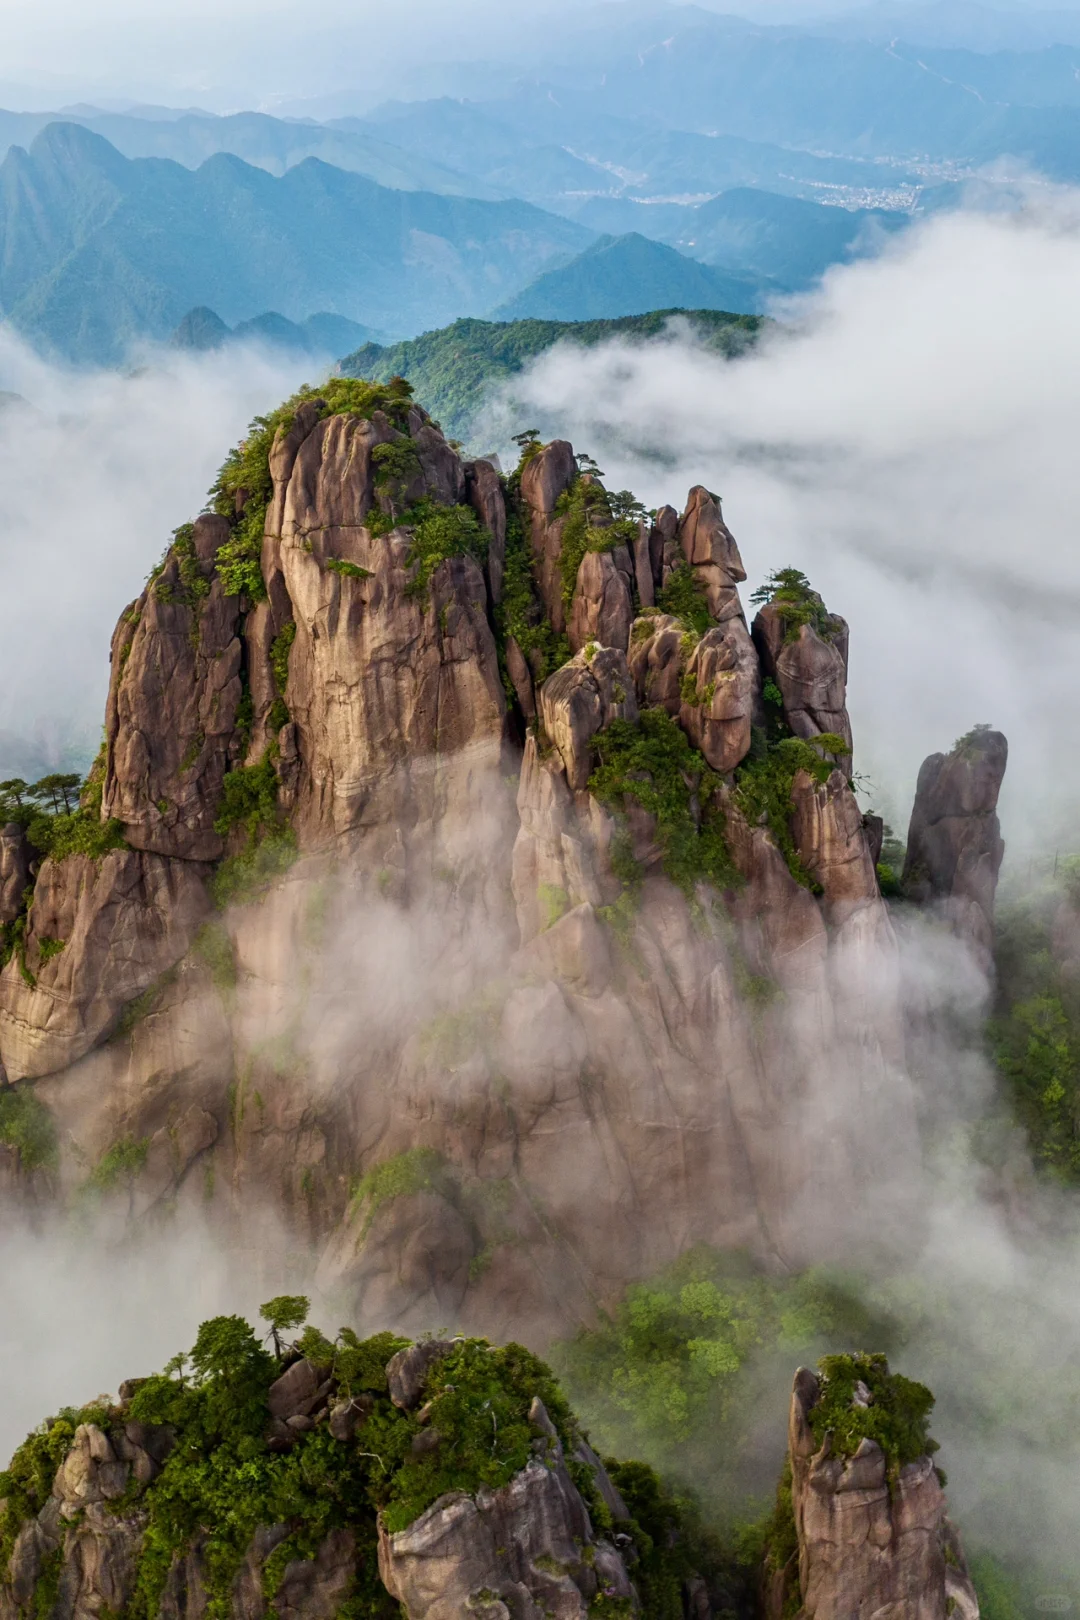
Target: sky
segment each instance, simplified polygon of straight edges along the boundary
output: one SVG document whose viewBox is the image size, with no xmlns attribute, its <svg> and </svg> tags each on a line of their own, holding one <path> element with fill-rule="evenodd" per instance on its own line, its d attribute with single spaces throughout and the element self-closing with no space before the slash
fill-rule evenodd
<svg viewBox="0 0 1080 1620">
<path fill-rule="evenodd" d="M 401 89 L 407 72 L 414 94 L 458 93 L 449 63 L 508 57 L 527 65 L 583 14 L 570 0 L 461 0 L 452 7 L 439 0 L 328 0 L 304 18 L 299 44 L 296 7 L 283 0 L 184 0 L 36 0 L 1 0 L 0 29 L 4 50 L 0 73 L 0 105 L 16 110 L 49 109 L 78 102 L 147 102 L 221 112 L 250 108 L 299 116 L 362 111 Z M 863 0 L 697 0 L 705 9 L 747 16 L 763 22 L 799 22 L 856 9 Z"/>
</svg>

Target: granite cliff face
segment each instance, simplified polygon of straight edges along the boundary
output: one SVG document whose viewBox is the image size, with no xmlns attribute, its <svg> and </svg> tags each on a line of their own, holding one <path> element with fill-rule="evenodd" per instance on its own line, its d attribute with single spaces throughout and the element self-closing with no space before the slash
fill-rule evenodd
<svg viewBox="0 0 1080 1620">
<path fill-rule="evenodd" d="M 852 736 L 845 705 L 848 629 L 798 577 L 781 580 L 750 626 L 738 594 L 746 571 L 715 497 L 698 486 L 681 511 L 623 512 L 564 442 L 529 447 L 514 478 L 461 459 L 405 391 L 338 382 L 295 403 L 245 448 L 211 512 L 183 531 L 114 636 L 105 748 L 82 811 L 117 847 L 41 859 L 25 910 L 31 858 L 17 826 L 0 843 L 0 905 L 18 936 L 0 978 L 0 1057 L 10 1083 L 31 1086 L 56 1123 L 59 1159 L 36 1175 L 37 1195 L 67 1199 L 91 1176 L 130 1218 L 198 1205 L 235 1236 L 269 1204 L 318 1268 L 318 1281 L 367 1316 L 409 1327 L 481 1321 L 485 1332 L 557 1333 L 584 1319 L 629 1280 L 701 1241 L 787 1261 L 834 1252 L 864 1189 L 919 1157 L 891 922 L 875 876 L 877 827 L 862 816 L 849 783 Z M 932 884 L 983 909 L 996 871 L 991 845 L 974 850 L 955 816 L 989 819 L 990 766 L 950 810 L 927 809 L 923 844 Z"/>
</svg>

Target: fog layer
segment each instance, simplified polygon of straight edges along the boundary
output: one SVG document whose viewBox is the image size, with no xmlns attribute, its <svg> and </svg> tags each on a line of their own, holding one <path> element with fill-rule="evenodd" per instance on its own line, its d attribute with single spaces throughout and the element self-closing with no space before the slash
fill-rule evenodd
<svg viewBox="0 0 1080 1620">
<path fill-rule="evenodd" d="M 123 608 L 135 597 L 177 526 L 202 510 L 208 488 L 228 448 L 240 438 L 253 414 L 273 408 L 310 372 L 312 361 L 274 358 L 258 348 L 197 358 L 161 351 L 132 374 L 69 372 L 44 363 L 7 331 L 0 328 L 0 590 L 5 656 L 0 701 L 0 776 L 29 775 L 61 764 L 83 768 L 96 751 L 103 718 L 111 632 Z"/>
<path fill-rule="evenodd" d="M 957 213 L 906 234 L 882 259 L 833 269 L 820 292 L 779 312 L 795 329 L 776 330 L 752 357 L 727 365 L 683 337 L 663 349 L 624 346 L 553 351 L 516 383 L 500 421 L 557 431 L 598 456 L 612 486 L 631 486 L 650 505 L 697 481 L 720 493 L 753 587 L 773 568 L 798 565 L 852 626 L 849 701 L 856 737 L 856 767 L 871 779 L 869 795 L 903 831 L 919 763 L 978 722 L 991 722 L 1008 733 L 1011 755 L 1003 803 L 1006 837 L 1015 848 L 1065 839 L 1080 788 L 1080 754 L 1069 745 L 1070 697 L 1080 675 L 1080 553 L 1075 540 L 1080 474 L 1074 443 L 1080 418 L 1080 327 L 1074 317 L 1080 253 L 1075 199 L 1067 196 L 1012 217 Z"/>
</svg>

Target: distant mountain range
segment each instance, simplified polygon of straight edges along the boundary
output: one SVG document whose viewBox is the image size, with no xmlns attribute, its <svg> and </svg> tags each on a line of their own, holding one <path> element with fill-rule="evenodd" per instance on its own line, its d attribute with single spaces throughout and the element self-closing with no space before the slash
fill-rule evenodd
<svg viewBox="0 0 1080 1620">
<path fill-rule="evenodd" d="M 568 264 L 544 272 L 528 287 L 494 311 L 498 320 L 515 321 L 529 318 L 552 321 L 577 322 L 641 315 L 656 309 L 686 308 L 734 311 L 744 314 L 759 312 L 771 289 L 759 278 L 744 277 L 707 266 L 634 232 L 620 237 L 603 236 Z"/>
<path fill-rule="evenodd" d="M 385 333 L 377 332 L 347 318 L 327 313 L 316 313 L 298 324 L 272 310 L 230 327 L 211 309 L 200 305 L 186 314 L 169 340 L 175 348 L 208 353 L 235 343 L 252 342 L 320 356 L 339 356 L 348 350 L 373 342 L 383 343 L 394 341 Z"/>
<path fill-rule="evenodd" d="M 595 234 L 583 225 L 520 201 L 493 201 L 391 189 L 309 157 L 280 177 L 220 153 L 193 171 L 167 159 L 128 159 L 84 125 L 50 124 L 37 135 L 28 152 L 13 146 L 0 166 L 0 311 L 13 326 L 41 346 L 74 361 L 115 365 L 140 341 L 173 339 L 188 347 L 208 347 L 246 337 L 318 354 L 339 354 L 383 333 L 436 329 L 463 315 L 570 321 L 613 319 L 671 307 L 760 312 L 773 294 L 809 286 L 832 262 L 872 248 L 874 237 L 907 222 L 907 214 L 829 207 L 745 187 L 696 206 L 673 204 L 655 210 L 654 230 L 671 238 L 662 243 L 634 230 Z M 650 211 L 645 204 L 611 199 L 608 212 L 635 219 Z"/>
<path fill-rule="evenodd" d="M 466 313 L 483 313 L 525 287 L 541 270 L 582 250 L 593 234 L 577 224 L 518 201 L 497 202 L 388 189 L 310 158 L 278 178 L 222 153 L 192 171 L 162 159 L 126 159 L 101 137 L 78 125 L 51 124 L 24 150 L 12 147 L 0 167 L 0 310 L 18 330 L 71 359 L 100 363 L 117 363 L 138 338 L 167 338 L 188 310 L 206 304 L 228 325 L 273 308 L 295 322 L 319 309 L 399 332 L 435 326 Z"/>
<path fill-rule="evenodd" d="M 561 341 L 589 347 L 616 337 L 636 342 L 657 338 L 675 322 L 688 325 L 698 341 L 731 357 L 751 347 L 765 323 L 761 317 L 708 310 L 665 309 L 630 318 L 572 323 L 529 319 L 502 324 L 469 319 L 391 346 L 369 344 L 342 360 L 340 370 L 346 375 L 382 382 L 401 374 L 413 384 L 417 397 L 440 422 L 446 434 L 468 443 L 482 427 L 482 412 L 494 386 L 515 376 L 531 360 Z M 492 447 L 478 442 L 472 448 L 481 451 Z"/>
<path fill-rule="evenodd" d="M 14 145 L 28 147 L 51 122 L 77 123 L 102 136 L 123 155 L 132 158 L 167 158 L 193 169 L 218 153 L 227 153 L 278 176 L 311 156 L 340 169 L 363 174 L 388 188 L 496 198 L 514 194 L 492 190 L 474 176 L 458 173 L 424 153 L 417 154 L 392 144 L 361 124 L 347 128 L 277 118 L 252 111 L 220 117 L 201 112 L 169 117 L 135 116 L 88 107 L 62 112 L 18 113 L 0 109 L 0 155 Z"/>
</svg>

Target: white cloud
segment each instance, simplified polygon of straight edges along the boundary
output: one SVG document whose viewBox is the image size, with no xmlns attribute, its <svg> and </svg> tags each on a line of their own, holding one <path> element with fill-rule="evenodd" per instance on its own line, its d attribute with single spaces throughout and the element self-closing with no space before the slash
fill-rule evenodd
<svg viewBox="0 0 1080 1620">
<path fill-rule="evenodd" d="M 127 375 L 68 371 L 44 363 L 8 332 L 0 327 L 0 390 L 17 393 L 23 400 L 0 408 L 0 601 L 3 605 L 4 677 L 0 690 L 0 775 L 58 763 L 68 749 L 93 756 L 103 721 L 111 633 L 121 611 L 137 594 L 176 526 L 200 512 L 216 469 L 255 413 L 272 409 L 311 371 L 312 361 L 280 359 L 249 348 L 202 357 L 161 350 L 148 355 L 144 367 Z"/>
<path fill-rule="evenodd" d="M 819 293 L 781 312 L 796 328 L 776 333 L 756 355 L 729 366 L 684 339 L 661 349 L 624 346 L 551 352 L 513 389 L 524 410 L 598 455 L 612 482 L 633 487 L 650 502 L 681 500 L 693 481 L 720 491 L 750 576 L 748 590 L 775 566 L 801 566 L 852 627 L 850 700 L 860 766 L 891 816 L 905 820 L 919 762 L 981 720 L 1006 730 L 1012 752 L 1004 799 L 1007 835 L 1016 845 L 1059 837 L 1080 788 L 1072 697 L 1080 678 L 1080 550 L 1075 539 L 1080 501 L 1080 326 L 1074 317 L 1080 262 L 1075 198 L 1057 197 L 1016 217 L 958 214 L 936 219 L 904 236 L 882 259 L 832 270 Z"/>
</svg>

